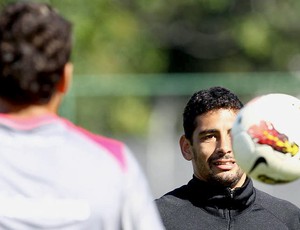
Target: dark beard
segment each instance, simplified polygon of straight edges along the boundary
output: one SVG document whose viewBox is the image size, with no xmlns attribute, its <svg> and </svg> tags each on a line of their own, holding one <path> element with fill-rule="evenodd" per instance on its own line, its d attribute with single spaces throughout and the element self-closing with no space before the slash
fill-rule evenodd
<svg viewBox="0 0 300 230">
<path fill-rule="evenodd" d="M 234 176 L 230 176 L 226 177 L 225 178 L 214 174 L 211 174 L 207 180 L 207 182 L 218 186 L 234 188 L 238 182 L 239 182 L 243 175 L 244 174 L 242 170 L 240 169 L 239 169 Z"/>
</svg>

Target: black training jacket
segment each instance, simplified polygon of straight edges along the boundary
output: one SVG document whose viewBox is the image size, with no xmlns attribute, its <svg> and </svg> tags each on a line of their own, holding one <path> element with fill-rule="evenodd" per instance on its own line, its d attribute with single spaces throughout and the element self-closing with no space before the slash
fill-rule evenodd
<svg viewBox="0 0 300 230">
<path fill-rule="evenodd" d="M 204 230 L 293 230 L 300 230 L 300 209 L 296 206 L 289 202 L 281 199 L 276 198 L 268 194 L 253 187 L 252 179 L 247 178 L 243 186 L 234 190 L 222 187 L 213 186 L 194 177 L 189 183 L 166 194 L 155 201 L 157 205 L 164 224 L 167 230 L 195 230 L 199 229 Z"/>
</svg>

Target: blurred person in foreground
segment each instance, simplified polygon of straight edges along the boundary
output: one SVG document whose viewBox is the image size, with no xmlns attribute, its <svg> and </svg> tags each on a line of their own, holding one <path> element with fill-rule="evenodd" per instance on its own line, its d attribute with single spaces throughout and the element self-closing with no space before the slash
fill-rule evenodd
<svg viewBox="0 0 300 230">
<path fill-rule="evenodd" d="M 212 87 L 195 93 L 188 102 L 183 113 L 183 122 L 184 132 L 179 141 L 183 157 L 187 160 L 192 162 L 193 170 L 193 177 L 188 183 L 164 195 L 156 201 L 166 229 L 171 230 L 190 230 L 194 229 L 217 230 L 231 229 L 244 230 L 252 230 L 256 229 L 263 230 L 300 230 L 300 210 L 294 205 L 289 202 L 274 197 L 253 187 L 253 182 L 236 163 L 232 149 L 230 132 L 238 112 L 243 106 L 238 97 L 226 88 L 220 87 Z"/>
<path fill-rule="evenodd" d="M 93 134 L 56 115 L 60 103 L 70 84 L 72 76 L 72 65 L 69 60 L 71 49 L 71 24 L 48 5 L 25 1 L 8 5 L 3 9 L 0 18 L 0 164 L 0 229 L 83 229 L 87 230 L 100 229 L 147 229 L 151 230 L 163 228 L 145 177 L 129 149 L 121 142 Z"/>
</svg>

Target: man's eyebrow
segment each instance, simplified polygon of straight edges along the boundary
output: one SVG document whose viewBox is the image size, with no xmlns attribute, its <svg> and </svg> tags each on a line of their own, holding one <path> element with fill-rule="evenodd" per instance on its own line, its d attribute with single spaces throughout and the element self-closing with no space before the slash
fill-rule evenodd
<svg viewBox="0 0 300 230">
<path fill-rule="evenodd" d="M 216 129 L 207 129 L 205 130 L 204 130 L 200 132 L 199 132 L 198 136 L 203 136 L 211 133 L 215 133 L 219 131 Z"/>
</svg>

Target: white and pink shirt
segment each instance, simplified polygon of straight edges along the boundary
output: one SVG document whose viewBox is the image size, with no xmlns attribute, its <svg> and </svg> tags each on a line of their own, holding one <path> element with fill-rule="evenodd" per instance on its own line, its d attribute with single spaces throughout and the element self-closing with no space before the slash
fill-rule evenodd
<svg viewBox="0 0 300 230">
<path fill-rule="evenodd" d="M 128 148 L 121 142 L 91 133 L 58 116 L 50 115 L 27 119 L 19 119 L 0 113 L 0 229 L 12 229 L 21 230 L 34 229 L 95 230 L 102 229 L 113 230 L 117 229 L 158 230 L 163 228 L 145 177 L 137 162 Z"/>
</svg>

